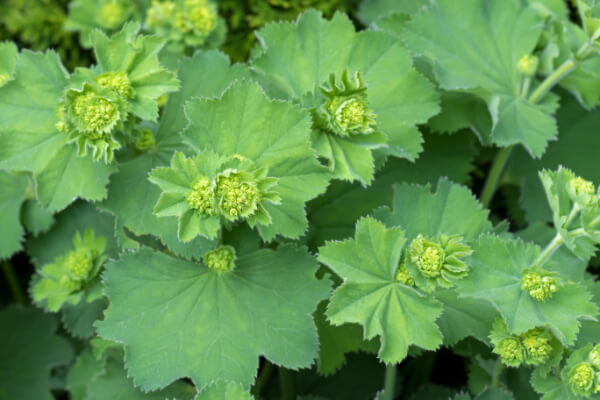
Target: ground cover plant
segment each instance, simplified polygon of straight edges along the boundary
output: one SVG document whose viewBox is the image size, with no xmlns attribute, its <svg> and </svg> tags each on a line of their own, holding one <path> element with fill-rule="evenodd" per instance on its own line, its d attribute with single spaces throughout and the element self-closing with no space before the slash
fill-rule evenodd
<svg viewBox="0 0 600 400">
<path fill-rule="evenodd" d="M 0 399 L 321 400 L 327 399 L 554 400 L 600 399 L 600 295 L 598 245 L 600 241 L 600 2 L 593 0 L 134 0 L 7 0 L 0 5 L 0 163 Z"/>
</svg>

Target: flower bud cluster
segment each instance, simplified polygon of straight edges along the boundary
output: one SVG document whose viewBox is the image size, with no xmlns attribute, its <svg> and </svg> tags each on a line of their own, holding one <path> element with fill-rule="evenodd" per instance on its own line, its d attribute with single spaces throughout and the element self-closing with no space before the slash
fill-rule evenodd
<svg viewBox="0 0 600 400">
<path fill-rule="evenodd" d="M 543 328 L 534 328 L 520 335 L 507 335 L 503 338 L 495 343 L 494 353 L 499 354 L 503 363 L 508 366 L 517 367 L 524 363 L 530 365 L 540 365 L 545 363 L 551 358 L 553 351 L 553 347 L 552 343 L 554 338 L 550 332 Z"/>
<path fill-rule="evenodd" d="M 524 54 L 519 60 L 517 65 L 519 72 L 525 76 L 530 77 L 534 76 L 538 68 L 539 63 L 539 59 L 535 56 L 530 54 Z"/>
<path fill-rule="evenodd" d="M 415 281 L 410 275 L 405 265 L 406 264 L 401 264 L 398 269 L 396 275 L 396 281 L 408 286 L 414 287 L 415 285 Z"/>
<path fill-rule="evenodd" d="M 527 291 L 531 297 L 538 301 L 543 302 L 552 298 L 553 294 L 557 292 L 560 284 L 559 278 L 549 275 L 544 275 L 544 272 L 531 271 L 524 274 L 521 279 L 521 289 Z"/>
<path fill-rule="evenodd" d="M 62 274 L 59 279 L 59 284 L 69 292 L 74 292 L 78 291 L 97 274 L 99 265 L 103 263 L 105 258 L 102 254 L 105 244 L 105 238 L 95 238 L 93 230 L 87 230 L 82 238 L 78 232 L 74 239 L 75 249 L 68 252 L 64 257 L 60 258 L 57 262 L 60 267 Z"/>
<path fill-rule="evenodd" d="M 569 373 L 569 384 L 572 391 L 576 394 L 581 396 L 588 397 L 593 393 L 600 393 L 600 344 L 597 344 L 589 353 L 586 361 L 581 362 L 573 367 Z"/>
<path fill-rule="evenodd" d="M 219 272 L 223 272 L 232 271 L 235 267 L 236 254 L 234 248 L 230 246 L 220 246 L 206 253 L 203 257 L 203 261 L 206 266 L 211 269 Z"/>
<path fill-rule="evenodd" d="M 123 23 L 130 17 L 130 10 L 122 0 L 110 0 L 101 5 L 97 18 L 98 24 L 103 28 L 109 30 L 114 30 L 120 28 Z"/>
</svg>

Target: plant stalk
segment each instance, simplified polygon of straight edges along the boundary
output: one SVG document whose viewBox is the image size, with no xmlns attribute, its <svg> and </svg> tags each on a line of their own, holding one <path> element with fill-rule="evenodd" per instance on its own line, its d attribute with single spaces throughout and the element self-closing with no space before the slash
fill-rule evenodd
<svg viewBox="0 0 600 400">
<path fill-rule="evenodd" d="M 501 149 L 497 154 L 494 160 L 485 182 L 480 199 L 483 206 L 487 208 L 497 188 L 503 173 L 505 167 L 514 147 L 515 146 L 510 146 Z"/>
<path fill-rule="evenodd" d="M 537 258 L 532 265 L 532 268 L 536 266 L 541 267 L 554 252 L 563 244 L 563 240 L 561 236 L 557 233 L 550 243 L 547 245 Z"/>
<path fill-rule="evenodd" d="M 387 364 L 386 366 L 384 386 L 384 391 L 381 400 L 393 400 L 394 398 L 395 385 L 396 373 L 396 368 L 395 364 Z"/>
<path fill-rule="evenodd" d="M 273 373 L 274 369 L 274 365 L 266 359 L 265 363 L 258 376 L 251 390 L 253 394 L 258 396 L 263 392 L 271 377 Z"/>
<path fill-rule="evenodd" d="M 498 388 L 501 374 L 504 369 L 504 364 L 502 363 L 500 358 L 498 358 L 495 366 L 494 371 L 492 378 L 491 385 L 494 388 Z"/>
<path fill-rule="evenodd" d="M 9 261 L 2 261 L 2 267 L 3 271 L 6 278 L 12 295 L 14 300 L 22 305 L 26 305 L 26 298 L 22 290 L 14 272 L 12 265 Z"/>
<path fill-rule="evenodd" d="M 529 98 L 530 103 L 536 103 L 542 99 L 551 89 L 575 68 L 576 64 L 574 60 L 570 59 L 567 60 L 560 66 L 539 85 L 534 91 Z"/>
<path fill-rule="evenodd" d="M 292 378 L 290 371 L 283 367 L 279 367 L 279 376 L 281 392 L 282 396 L 282 400 L 295 400 L 295 396 Z"/>
</svg>

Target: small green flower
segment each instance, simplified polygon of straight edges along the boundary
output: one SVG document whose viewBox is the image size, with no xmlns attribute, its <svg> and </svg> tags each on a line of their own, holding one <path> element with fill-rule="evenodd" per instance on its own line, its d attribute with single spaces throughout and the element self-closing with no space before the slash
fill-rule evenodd
<svg viewBox="0 0 600 400">
<path fill-rule="evenodd" d="M 452 236 L 441 234 L 435 239 L 426 238 L 420 234 L 411 242 L 409 248 L 407 268 L 411 271 L 417 285 L 426 291 L 430 291 L 434 289 L 436 285 L 446 288 L 452 287 L 455 281 L 461 279 L 466 276 L 468 272 L 468 268 L 462 259 L 472 253 L 470 248 L 462 242 L 462 238 L 456 235 Z"/>
<path fill-rule="evenodd" d="M 595 373 L 590 363 L 586 362 L 583 362 L 578 364 L 570 371 L 569 376 L 569 384 L 571 389 L 575 394 L 588 397 L 587 396 L 591 395 L 596 385 Z"/>
<path fill-rule="evenodd" d="M 366 92 L 367 88 L 362 79 L 360 72 L 350 75 L 349 71 L 345 69 L 339 82 L 334 73 L 330 75 L 329 82 L 321 87 L 321 92 L 325 98 L 325 101 L 318 110 L 316 121 L 317 125 L 322 125 L 327 130 L 342 137 L 359 134 L 369 134 L 374 132 L 376 124 L 375 115 L 369 107 Z"/>
<path fill-rule="evenodd" d="M 552 354 L 553 350 L 551 343 L 551 334 L 542 328 L 534 328 L 521 335 L 521 341 L 526 350 L 526 361 L 528 364 L 537 365 L 542 364 L 549 360 Z"/>
<path fill-rule="evenodd" d="M 215 180 L 215 191 L 216 203 L 219 210 L 224 217 L 232 221 L 252 215 L 257 210 L 261 197 L 258 187 L 251 174 L 246 173 L 242 171 L 231 170 L 227 170 L 217 176 Z"/>
<path fill-rule="evenodd" d="M 80 290 L 82 286 L 82 282 L 79 280 L 72 279 L 70 276 L 64 275 L 62 277 L 61 275 L 59 282 L 62 287 L 68 292 L 76 292 Z"/>
<path fill-rule="evenodd" d="M 520 338 L 516 336 L 511 336 L 501 340 L 494 348 L 493 352 L 500 355 L 502 361 L 505 365 L 509 366 L 516 367 L 520 365 L 525 361 L 526 355 L 526 349 L 522 342 Z"/>
<path fill-rule="evenodd" d="M 525 270 L 521 280 L 521 289 L 527 291 L 532 298 L 542 302 L 546 301 L 552 298 L 553 294 L 558 291 L 560 284 L 559 278 L 549 273 L 539 270 L 529 271 L 531 270 Z"/>
<path fill-rule="evenodd" d="M 79 249 L 75 250 L 68 253 L 64 261 L 64 265 L 69 272 L 78 280 L 86 280 L 93 267 L 93 261 L 91 253 L 88 249 L 84 248 Z"/>
<path fill-rule="evenodd" d="M 156 141 L 153 132 L 149 129 L 141 129 L 138 133 L 138 135 L 135 143 L 135 147 L 137 150 L 142 152 L 154 149 L 156 145 Z"/>
<path fill-rule="evenodd" d="M 214 215 L 215 211 L 213 207 L 213 200 L 214 196 L 212 188 L 212 182 L 207 176 L 198 176 L 194 182 L 186 198 L 188 203 L 191 208 L 196 210 L 201 213 L 208 215 Z"/>
<path fill-rule="evenodd" d="M 597 344 L 592 350 L 589 355 L 589 360 L 593 367 L 600 371 L 600 344 Z"/>
<path fill-rule="evenodd" d="M 216 248 L 207 252 L 203 257 L 203 261 L 207 266 L 209 268 L 219 272 L 223 272 L 232 271 L 235 267 L 236 254 L 235 249 L 231 246 L 220 246 Z"/>
<path fill-rule="evenodd" d="M 399 267 L 397 272 L 396 275 L 396 281 L 408 286 L 414 287 L 415 283 L 414 279 L 410 276 L 409 272 L 404 263 L 402 263 Z"/>
<path fill-rule="evenodd" d="M 130 81 L 126 73 L 120 71 L 115 72 L 107 72 L 102 74 L 98 76 L 94 79 L 101 87 L 110 89 L 116 92 L 120 95 L 126 99 L 132 98 L 134 95 L 134 91 Z"/>
<path fill-rule="evenodd" d="M 571 179 L 569 183 L 567 188 L 567 192 L 572 201 L 578 204 L 582 207 L 586 207 L 592 204 L 596 198 L 595 193 L 595 188 L 593 183 L 580 177 L 576 177 Z"/>
<path fill-rule="evenodd" d="M 534 76 L 536 72 L 539 64 L 539 59 L 535 56 L 530 54 L 526 54 L 521 57 L 517 64 L 519 71 L 524 75 L 529 77 Z"/>
<path fill-rule="evenodd" d="M 128 18 L 129 14 L 128 10 L 123 7 L 118 0 L 113 0 L 101 5 L 97 18 L 97 21 L 100 26 L 105 29 L 110 30 L 118 29 L 126 20 Z"/>
</svg>

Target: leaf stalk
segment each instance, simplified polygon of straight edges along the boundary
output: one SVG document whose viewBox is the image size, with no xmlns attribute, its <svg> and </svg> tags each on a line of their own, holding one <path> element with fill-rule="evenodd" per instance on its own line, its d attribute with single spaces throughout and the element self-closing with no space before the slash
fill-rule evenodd
<svg viewBox="0 0 600 400">
<path fill-rule="evenodd" d="M 395 385 L 396 375 L 396 368 L 395 364 L 387 364 L 386 367 L 384 385 L 384 390 L 382 395 L 381 400 L 393 400 L 394 398 Z"/>
<path fill-rule="evenodd" d="M 26 304 L 26 298 L 21 288 L 11 263 L 8 261 L 2 261 L 2 267 L 3 271 L 6 278 L 12 295 L 14 300 L 18 303 L 24 305 Z"/>
<path fill-rule="evenodd" d="M 497 154 L 493 162 L 485 182 L 480 199 L 483 206 L 487 208 L 498 186 L 507 162 L 513 150 L 514 146 L 510 146 L 501 149 Z"/>
</svg>

